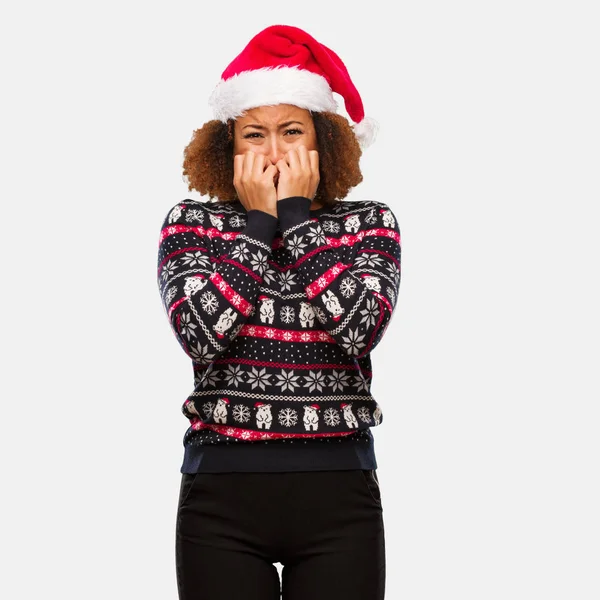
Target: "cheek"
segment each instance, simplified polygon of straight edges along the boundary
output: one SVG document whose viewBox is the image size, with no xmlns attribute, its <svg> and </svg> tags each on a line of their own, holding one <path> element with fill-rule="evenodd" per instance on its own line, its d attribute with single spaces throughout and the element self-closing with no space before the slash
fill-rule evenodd
<svg viewBox="0 0 600 600">
<path fill-rule="evenodd" d="M 234 140 L 233 149 L 233 154 L 243 154 L 248 151 L 251 151 L 257 154 L 263 153 L 264 155 L 265 151 L 263 145 L 259 145 L 251 142 L 246 141 L 242 138 L 241 140 Z"/>
<path fill-rule="evenodd" d="M 295 149 L 300 146 L 305 146 L 309 150 L 318 150 L 317 144 L 316 142 L 316 138 L 313 138 L 306 136 L 294 142 L 292 147 Z"/>
<path fill-rule="evenodd" d="M 243 153 L 246 150 L 245 145 L 246 145 L 243 139 L 241 140 L 237 138 L 235 140 L 234 138 L 233 151 L 234 155 Z"/>
<path fill-rule="evenodd" d="M 316 134 L 313 130 L 312 134 L 308 135 L 306 139 L 306 145 L 309 150 L 318 150 L 317 140 L 316 138 Z"/>
</svg>

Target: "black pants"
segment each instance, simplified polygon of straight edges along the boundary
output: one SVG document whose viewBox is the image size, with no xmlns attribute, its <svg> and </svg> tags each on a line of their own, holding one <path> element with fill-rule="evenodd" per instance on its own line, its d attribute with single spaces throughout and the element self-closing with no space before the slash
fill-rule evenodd
<svg viewBox="0 0 600 600">
<path fill-rule="evenodd" d="M 337 600 L 383 600 L 385 584 L 385 550 L 382 505 L 377 476 L 374 470 L 338 470 L 327 471 L 182 474 L 176 525 L 176 573 L 180 600 Z M 282 583 L 274 563 L 282 564 Z"/>
</svg>

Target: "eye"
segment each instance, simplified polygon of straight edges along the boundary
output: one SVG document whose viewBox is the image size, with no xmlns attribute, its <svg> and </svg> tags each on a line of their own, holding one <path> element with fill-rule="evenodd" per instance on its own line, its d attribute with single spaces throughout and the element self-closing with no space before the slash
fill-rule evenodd
<svg viewBox="0 0 600 600">
<path fill-rule="evenodd" d="M 246 134 L 242 137 L 245 139 L 251 138 L 255 136 L 260 136 L 261 134 L 257 132 L 251 132 L 253 133 Z"/>
<path fill-rule="evenodd" d="M 285 131 L 286 136 L 288 133 L 296 135 L 298 134 L 302 134 L 302 131 L 298 129 L 289 129 Z"/>
</svg>

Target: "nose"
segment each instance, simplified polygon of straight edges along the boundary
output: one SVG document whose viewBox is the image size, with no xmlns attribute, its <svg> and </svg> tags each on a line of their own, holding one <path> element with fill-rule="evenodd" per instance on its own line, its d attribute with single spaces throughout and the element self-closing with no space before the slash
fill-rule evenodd
<svg viewBox="0 0 600 600">
<path fill-rule="evenodd" d="M 270 159 L 273 164 L 275 164 L 282 159 L 284 154 L 282 150 L 281 146 L 276 137 L 269 139 L 269 144 L 266 150 L 266 156 Z"/>
</svg>

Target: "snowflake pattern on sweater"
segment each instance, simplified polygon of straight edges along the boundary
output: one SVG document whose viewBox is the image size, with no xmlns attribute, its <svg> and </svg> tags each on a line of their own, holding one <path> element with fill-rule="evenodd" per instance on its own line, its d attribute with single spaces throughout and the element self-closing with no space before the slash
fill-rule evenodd
<svg viewBox="0 0 600 600">
<path fill-rule="evenodd" d="M 373 201 L 342 201 L 330 208 L 310 210 L 310 198 L 292 197 L 278 201 L 278 218 L 258 209 L 247 211 L 239 201 L 230 203 L 184 200 L 170 209 L 163 222 L 159 242 L 157 279 L 164 309 L 179 344 L 192 361 L 195 387 L 180 409 L 190 422 L 184 441 L 205 428 L 246 441 L 347 435 L 382 423 L 383 413 L 370 391 L 372 378 L 371 353 L 381 340 L 392 319 L 400 285 L 401 243 L 397 218 L 385 203 Z"/>
</svg>

